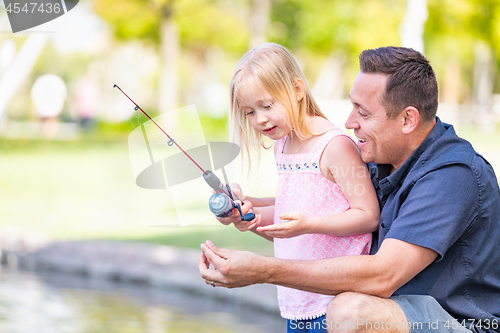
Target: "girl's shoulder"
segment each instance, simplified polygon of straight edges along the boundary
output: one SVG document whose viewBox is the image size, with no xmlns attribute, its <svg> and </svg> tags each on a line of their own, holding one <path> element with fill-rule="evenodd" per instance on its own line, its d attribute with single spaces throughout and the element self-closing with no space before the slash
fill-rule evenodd
<svg viewBox="0 0 500 333">
<path fill-rule="evenodd" d="M 330 129 L 325 133 L 319 136 L 315 148 L 321 150 L 323 154 L 337 154 L 341 151 L 345 149 L 349 150 L 353 149 L 357 151 L 357 146 L 353 140 L 348 134 L 338 127 L 335 127 Z"/>
<path fill-rule="evenodd" d="M 310 130 L 313 135 L 311 139 L 314 143 L 311 147 L 317 148 L 318 145 L 323 146 L 327 145 L 330 140 L 334 137 L 340 135 L 346 134 L 337 126 L 328 120 L 320 117 L 314 117 L 316 118 L 311 125 Z"/>
<path fill-rule="evenodd" d="M 314 118 L 320 118 L 312 122 L 311 131 L 319 140 L 317 141 L 322 141 L 326 140 L 325 144 L 328 144 L 330 140 L 338 136 L 344 136 L 352 140 L 349 135 L 336 125 L 331 122 L 327 119 L 319 117 Z"/>
<path fill-rule="evenodd" d="M 332 163 L 337 164 L 338 162 L 352 160 L 361 160 L 360 152 L 354 140 L 346 133 L 340 129 L 336 128 L 330 132 L 330 137 L 324 148 L 322 156 L 322 162 L 326 162 L 327 165 Z"/>
</svg>

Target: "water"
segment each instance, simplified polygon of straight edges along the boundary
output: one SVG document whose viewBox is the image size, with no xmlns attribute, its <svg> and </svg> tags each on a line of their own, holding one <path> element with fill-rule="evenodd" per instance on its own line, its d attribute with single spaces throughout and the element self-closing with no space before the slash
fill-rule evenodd
<svg viewBox="0 0 500 333">
<path fill-rule="evenodd" d="M 47 273 L 43 274 L 23 271 L 9 270 L 3 267 L 0 276 L 0 333 L 7 333 L 126 333 L 144 332 L 149 333 L 165 333 L 212 332 L 217 333 L 242 332 L 286 332 L 286 321 L 274 313 L 267 313 L 232 303 L 225 303 L 217 300 L 185 293 L 176 290 L 160 289 L 144 285 L 97 280 L 73 275 Z"/>
</svg>

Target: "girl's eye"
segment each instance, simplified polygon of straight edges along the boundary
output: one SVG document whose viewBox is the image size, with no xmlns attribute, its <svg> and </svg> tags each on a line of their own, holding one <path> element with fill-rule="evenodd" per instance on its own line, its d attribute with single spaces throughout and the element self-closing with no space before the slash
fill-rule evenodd
<svg viewBox="0 0 500 333">
<path fill-rule="evenodd" d="M 249 111 L 247 112 L 246 113 L 247 117 L 248 116 L 253 114 L 255 112 L 253 111 Z"/>
<path fill-rule="evenodd" d="M 273 103 L 272 103 L 270 104 L 269 104 L 265 106 L 264 105 L 264 109 L 268 109 L 272 107 L 273 105 Z"/>
</svg>

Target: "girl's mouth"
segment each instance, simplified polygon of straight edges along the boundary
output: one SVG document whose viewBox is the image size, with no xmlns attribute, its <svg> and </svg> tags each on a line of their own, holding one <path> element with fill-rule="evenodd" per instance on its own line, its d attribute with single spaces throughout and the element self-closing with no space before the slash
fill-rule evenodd
<svg viewBox="0 0 500 333">
<path fill-rule="evenodd" d="M 271 134 L 277 126 L 273 126 L 273 127 L 266 129 L 263 130 L 268 134 Z"/>
</svg>

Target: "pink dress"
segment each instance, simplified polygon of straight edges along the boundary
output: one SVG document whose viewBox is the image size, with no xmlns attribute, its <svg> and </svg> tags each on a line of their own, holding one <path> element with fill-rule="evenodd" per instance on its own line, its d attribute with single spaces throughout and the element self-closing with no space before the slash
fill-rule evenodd
<svg viewBox="0 0 500 333">
<path fill-rule="evenodd" d="M 275 206 L 274 224 L 283 223 L 279 218 L 279 214 L 299 211 L 309 216 L 324 216 L 337 214 L 350 209 L 349 203 L 337 184 L 330 181 L 323 176 L 319 167 L 320 158 L 329 142 L 335 137 L 340 135 L 347 136 L 344 132 L 336 128 L 324 133 L 309 153 L 295 154 L 283 154 L 283 148 L 287 137 L 278 141 L 276 159 L 279 176 Z M 275 257 L 283 259 L 300 260 L 316 260 L 349 255 L 369 254 L 372 237 L 371 233 L 342 237 L 320 234 L 306 234 L 291 238 L 274 238 Z M 278 298 L 282 317 L 289 319 L 313 319 L 324 315 L 333 296 L 324 295 L 278 286 Z"/>
</svg>

